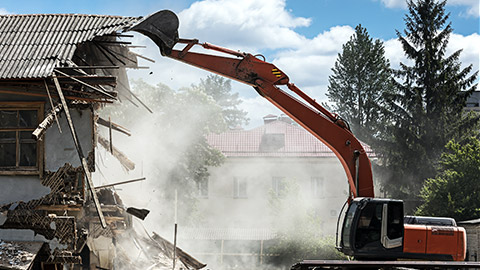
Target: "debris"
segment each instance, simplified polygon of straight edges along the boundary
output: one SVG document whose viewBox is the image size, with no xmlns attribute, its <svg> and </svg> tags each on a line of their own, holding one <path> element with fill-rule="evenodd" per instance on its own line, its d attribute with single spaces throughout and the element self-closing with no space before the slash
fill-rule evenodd
<svg viewBox="0 0 480 270">
<path fill-rule="evenodd" d="M 24 242 L 4 241 L 0 240 L 0 269 L 12 269 L 25 270 L 29 269 L 32 263 L 43 244 L 43 242 Z"/>
<path fill-rule="evenodd" d="M 98 189 L 110 187 L 118 185 L 120 185 L 134 182 L 146 180 L 146 178 L 145 177 L 141 177 L 143 178 L 134 179 L 120 182 L 109 184 L 104 185 L 95 187 L 95 189 Z"/>
<path fill-rule="evenodd" d="M 59 96 L 62 103 L 67 120 L 75 146 L 77 150 L 78 155 L 80 159 L 85 173 L 85 177 L 87 180 L 88 187 L 90 191 L 96 208 L 102 227 L 105 228 L 106 224 L 104 217 L 99 204 L 97 196 L 94 190 L 93 184 L 87 162 L 83 154 L 80 143 L 79 143 L 77 134 L 75 130 L 66 101 L 63 94 L 62 89 L 54 72 L 52 76 Z"/>
<path fill-rule="evenodd" d="M 118 131 L 127 135 L 127 136 L 131 136 L 130 130 L 122 126 L 117 124 L 110 121 L 108 121 L 98 116 L 97 123 L 106 127 L 110 127 L 110 122 L 111 124 L 111 128 L 114 130 Z"/>
<path fill-rule="evenodd" d="M 41 139 L 48 128 L 53 124 L 55 119 L 56 119 L 56 115 L 63 111 L 63 107 L 62 104 L 58 104 L 58 105 L 54 107 L 54 108 L 45 118 L 32 133 L 32 137 L 36 140 L 37 140 Z"/>
<path fill-rule="evenodd" d="M 128 213 L 142 220 L 144 220 L 149 213 L 151 211 L 147 209 L 140 209 L 132 207 L 128 207 L 126 211 Z"/>
<path fill-rule="evenodd" d="M 118 150 L 115 146 L 112 146 L 113 150 L 113 151 L 112 155 L 119 160 L 119 161 L 124 168 L 128 170 L 133 170 L 135 167 L 135 163 L 128 159 L 126 155 L 122 152 Z M 98 143 L 103 147 L 108 150 L 109 150 L 109 144 L 108 140 L 99 135 L 97 135 Z"/>
</svg>

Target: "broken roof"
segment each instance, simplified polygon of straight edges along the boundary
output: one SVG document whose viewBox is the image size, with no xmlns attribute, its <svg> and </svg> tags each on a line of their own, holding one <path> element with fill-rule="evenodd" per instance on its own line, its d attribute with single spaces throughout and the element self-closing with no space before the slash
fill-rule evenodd
<svg viewBox="0 0 480 270">
<path fill-rule="evenodd" d="M 275 120 L 257 128 L 249 130 L 232 130 L 219 134 L 208 134 L 207 139 L 208 143 L 213 147 L 219 150 L 227 157 L 335 157 L 335 154 L 323 143 L 303 128 L 295 124 L 288 123 L 281 120 Z M 370 157 L 375 155 L 368 145 L 361 143 L 365 150 Z"/>
<path fill-rule="evenodd" d="M 0 79 L 12 79 L 45 78 L 51 75 L 55 67 L 63 66 L 71 59 L 78 45 L 83 42 L 92 40 L 96 37 L 114 34 L 118 31 L 124 30 L 140 19 L 142 17 L 129 17 L 98 15 L 60 14 L 35 14 L 31 15 L 0 15 Z"/>
</svg>

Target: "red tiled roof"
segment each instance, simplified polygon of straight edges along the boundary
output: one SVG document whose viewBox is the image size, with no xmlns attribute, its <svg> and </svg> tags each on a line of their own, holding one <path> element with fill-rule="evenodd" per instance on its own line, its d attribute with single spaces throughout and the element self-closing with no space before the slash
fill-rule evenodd
<svg viewBox="0 0 480 270">
<path fill-rule="evenodd" d="M 232 130 L 219 134 L 211 134 L 207 136 L 208 143 L 213 147 L 219 150 L 227 157 L 335 157 L 335 154 L 323 143 L 317 139 L 302 127 L 279 120 L 278 120 L 250 130 Z M 365 150 L 371 156 L 375 155 L 368 145 L 362 143 Z"/>
</svg>

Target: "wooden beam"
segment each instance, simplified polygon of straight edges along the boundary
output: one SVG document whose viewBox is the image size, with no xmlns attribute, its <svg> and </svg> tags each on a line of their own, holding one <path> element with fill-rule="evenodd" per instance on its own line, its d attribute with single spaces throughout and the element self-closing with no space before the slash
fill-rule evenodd
<svg viewBox="0 0 480 270">
<path fill-rule="evenodd" d="M 111 129 L 118 131 L 127 135 L 127 136 L 131 136 L 130 130 L 122 126 L 110 121 L 108 121 L 100 117 L 99 117 L 97 121 L 97 123 L 103 126 L 108 127 L 109 127 L 111 123 Z"/>
<path fill-rule="evenodd" d="M 74 66 L 70 67 L 56 67 L 56 69 L 118 69 L 121 67 L 117 66 Z"/>
<path fill-rule="evenodd" d="M 48 95 L 43 93 L 35 92 L 20 91 L 6 90 L 0 89 L 0 93 L 7 94 L 22 95 L 31 96 L 44 97 L 48 97 Z M 65 99 L 70 100 L 77 100 L 91 102 L 108 103 L 112 103 L 112 101 L 99 99 L 88 98 L 72 96 L 64 96 Z M 58 97 L 58 95 L 52 94 L 53 97 Z M 11 89 L 14 87 L 8 87 Z"/>
<path fill-rule="evenodd" d="M 80 80 L 84 83 L 92 85 L 116 85 L 117 81 L 115 76 L 97 76 L 91 75 L 93 76 L 85 75 L 69 75 L 67 76 L 57 76 L 58 79 L 63 83 L 67 82 L 71 82 L 73 78 Z"/>
<path fill-rule="evenodd" d="M 108 120 L 109 124 L 109 149 L 112 154 L 113 154 L 113 145 L 112 130 L 112 124 L 110 116 L 109 118 L 109 122 Z"/>
<path fill-rule="evenodd" d="M 96 193 L 94 188 L 93 183 L 86 159 L 83 153 L 80 142 L 79 142 L 77 134 L 71 118 L 68 106 L 65 99 L 61 88 L 58 80 L 56 77 L 55 73 L 53 73 L 52 76 L 60 99 L 67 119 L 68 125 L 69 125 L 74 144 L 77 150 L 78 155 L 81 161 L 82 167 L 84 171 L 86 179 L 87 179 L 88 187 L 91 193 L 102 227 L 106 229 L 106 222 Z"/>
<path fill-rule="evenodd" d="M 48 128 L 53 124 L 54 120 L 57 120 L 57 124 L 59 119 L 55 116 L 63 110 L 63 105 L 61 104 L 56 105 L 54 108 L 45 118 L 32 133 L 32 137 L 36 140 L 37 140 L 41 139 Z"/>
<path fill-rule="evenodd" d="M 118 185 L 122 185 L 124 184 L 136 182 L 141 181 L 143 181 L 147 179 L 144 177 L 141 178 L 135 179 L 119 182 L 104 185 L 95 187 L 95 189 L 98 189 L 110 187 Z"/>
<path fill-rule="evenodd" d="M 55 109 L 51 95 L 46 81 L 44 78 L 43 82 L 44 81 L 45 88 L 49 98 L 49 100 L 57 125 L 58 128 L 60 133 L 62 133 L 62 130 L 60 125 L 59 122 Z"/>
<path fill-rule="evenodd" d="M 74 81 L 75 81 L 87 87 L 104 95 L 112 99 L 116 100 L 116 97 L 115 97 L 104 91 L 86 83 L 67 74 L 56 69 L 55 70 L 53 70 L 61 75 L 68 77 Z"/>
<path fill-rule="evenodd" d="M 125 169 L 129 170 L 133 170 L 135 167 L 135 163 L 130 160 L 125 154 L 120 151 L 114 146 L 112 146 L 113 150 L 113 151 L 112 155 L 119 160 L 119 161 Z M 97 135 L 97 140 L 99 144 L 103 147 L 108 150 L 109 149 L 109 145 L 108 140 L 99 135 Z"/>
</svg>

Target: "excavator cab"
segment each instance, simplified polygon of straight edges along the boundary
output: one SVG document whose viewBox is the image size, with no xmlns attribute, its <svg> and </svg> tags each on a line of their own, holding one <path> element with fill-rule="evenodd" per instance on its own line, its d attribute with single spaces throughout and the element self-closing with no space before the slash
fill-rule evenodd
<svg viewBox="0 0 480 270">
<path fill-rule="evenodd" d="M 398 253 L 402 253 L 404 228 L 403 219 L 403 202 L 399 200 L 367 198 L 356 198 L 350 204 L 345 216 L 343 223 L 343 228 L 341 236 L 340 249 L 345 254 L 361 259 L 377 258 L 382 257 L 386 259 L 398 257 Z"/>
</svg>

